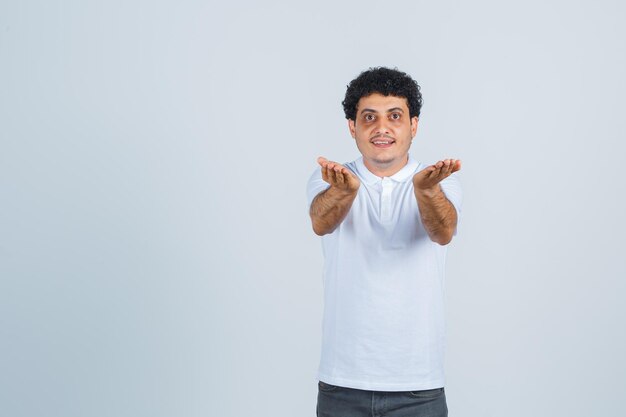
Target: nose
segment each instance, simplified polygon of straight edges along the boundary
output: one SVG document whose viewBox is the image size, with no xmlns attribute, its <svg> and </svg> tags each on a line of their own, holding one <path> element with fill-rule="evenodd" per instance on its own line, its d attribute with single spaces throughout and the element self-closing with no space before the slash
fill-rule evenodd
<svg viewBox="0 0 626 417">
<path fill-rule="evenodd" d="M 385 118 L 379 118 L 376 123 L 374 127 L 374 131 L 375 135 L 385 135 L 390 133 L 389 129 L 387 125 L 387 122 Z"/>
</svg>

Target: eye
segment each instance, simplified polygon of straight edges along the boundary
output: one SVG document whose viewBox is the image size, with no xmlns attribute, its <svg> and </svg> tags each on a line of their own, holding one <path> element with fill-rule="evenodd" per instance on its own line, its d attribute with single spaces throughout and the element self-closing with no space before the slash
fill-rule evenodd
<svg viewBox="0 0 626 417">
<path fill-rule="evenodd" d="M 367 121 L 372 121 L 376 118 L 375 117 L 373 114 L 369 113 L 364 116 L 364 119 Z"/>
<path fill-rule="evenodd" d="M 401 117 L 400 113 L 392 113 L 390 117 L 391 117 L 392 120 L 399 120 Z"/>
</svg>

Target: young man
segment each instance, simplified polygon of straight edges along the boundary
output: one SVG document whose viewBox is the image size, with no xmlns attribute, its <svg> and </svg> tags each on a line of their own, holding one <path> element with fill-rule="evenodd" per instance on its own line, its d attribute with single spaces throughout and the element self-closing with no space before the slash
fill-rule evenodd
<svg viewBox="0 0 626 417">
<path fill-rule="evenodd" d="M 417 129 L 422 100 L 419 86 L 409 75 L 394 69 L 370 67 L 349 84 L 343 104 L 349 130 L 362 157 L 344 165 L 319 157 L 320 169 L 315 171 L 306 185 L 313 231 L 321 237 L 324 256 L 324 305 L 322 349 L 318 375 L 317 415 L 326 417 L 387 416 L 448 416 L 444 388 L 444 267 L 447 245 L 455 234 L 462 198 L 460 183 L 455 172 L 460 170 L 461 160 L 445 159 L 428 166 L 414 160 L 408 153 Z"/>
</svg>

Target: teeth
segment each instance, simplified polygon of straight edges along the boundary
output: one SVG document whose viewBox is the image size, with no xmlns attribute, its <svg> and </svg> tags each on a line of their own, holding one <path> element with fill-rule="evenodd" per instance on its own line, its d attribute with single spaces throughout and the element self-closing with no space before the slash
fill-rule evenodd
<svg viewBox="0 0 626 417">
<path fill-rule="evenodd" d="M 375 144 L 388 144 L 392 142 L 385 142 L 377 141 L 372 142 Z"/>
</svg>

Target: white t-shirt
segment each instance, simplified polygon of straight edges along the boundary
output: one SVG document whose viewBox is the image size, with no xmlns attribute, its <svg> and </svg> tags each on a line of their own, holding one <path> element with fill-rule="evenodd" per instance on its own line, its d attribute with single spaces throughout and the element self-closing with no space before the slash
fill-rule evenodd
<svg viewBox="0 0 626 417">
<path fill-rule="evenodd" d="M 323 276 L 324 298 L 321 356 L 318 372 L 318 379 L 329 384 L 366 390 L 387 391 L 403 391 L 433 389 L 444 386 L 445 319 L 444 314 L 444 270 L 447 247 L 431 241 L 421 222 L 412 182 L 413 175 L 427 166 L 412 159 L 409 154 L 408 164 L 391 177 L 379 178 L 366 168 L 361 158 L 344 165 L 357 175 L 361 183 L 358 193 L 345 219 L 333 232 L 322 237 L 322 247 L 325 260 Z M 460 219 L 462 192 L 456 172 L 440 183 L 444 193 L 454 206 Z M 309 206 L 317 194 L 329 187 L 318 168 L 308 180 L 307 193 Z"/>
</svg>

